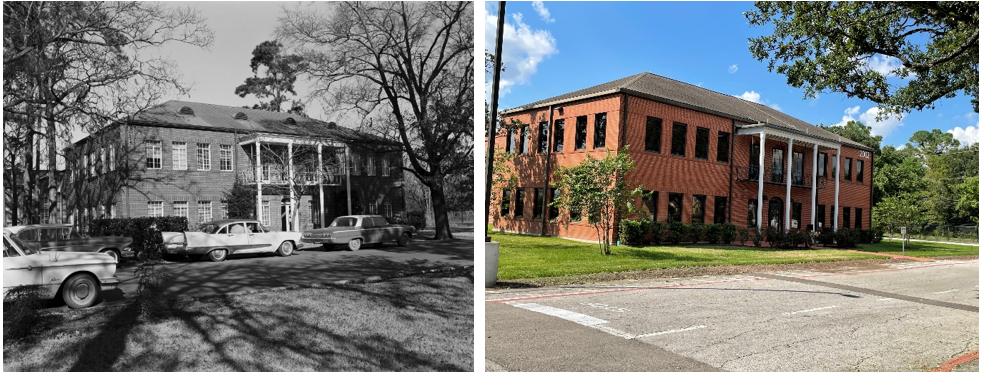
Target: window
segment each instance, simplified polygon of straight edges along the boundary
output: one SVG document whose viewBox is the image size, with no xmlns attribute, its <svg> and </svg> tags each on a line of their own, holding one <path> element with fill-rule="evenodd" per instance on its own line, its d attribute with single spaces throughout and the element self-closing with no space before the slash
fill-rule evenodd
<svg viewBox="0 0 984 376">
<path fill-rule="evenodd" d="M 717 148 L 717 161 L 726 163 L 729 161 L 730 139 L 730 133 L 718 131 Z"/>
<path fill-rule="evenodd" d="M 388 200 L 383 203 L 383 215 L 387 218 L 393 218 L 393 211 L 392 204 Z"/>
<path fill-rule="evenodd" d="M 816 225 L 816 230 L 818 230 L 823 227 L 826 215 L 825 211 L 826 207 L 825 205 L 817 205 L 817 213 L 815 217 L 817 222 Z M 829 227 L 830 223 L 827 223 L 828 228 Z"/>
<path fill-rule="evenodd" d="M 683 123 L 674 122 L 673 125 L 672 135 L 671 154 L 678 156 L 685 156 L 686 142 L 686 135 L 687 125 Z"/>
<path fill-rule="evenodd" d="M 759 165 L 759 161 L 761 149 L 760 144 L 756 143 L 751 143 L 749 153 L 749 179 L 752 181 L 758 181 L 760 172 Z"/>
<path fill-rule="evenodd" d="M 548 147 L 548 131 L 549 131 L 547 122 L 540 122 L 538 129 L 538 153 L 542 154 L 547 153 Z"/>
<path fill-rule="evenodd" d="M 595 115 L 594 140 L 593 146 L 597 149 L 605 147 L 606 139 L 607 117 L 607 113 L 600 113 Z"/>
<path fill-rule="evenodd" d="M 534 188 L 534 209 L 533 218 L 536 219 L 542 218 L 543 210 L 544 198 L 545 200 L 544 193 L 544 188 Z"/>
<path fill-rule="evenodd" d="M 161 169 L 162 163 L 162 141 L 147 141 L 145 146 L 146 154 L 146 169 Z"/>
<path fill-rule="evenodd" d="M 705 210 L 706 195 L 693 195 L 692 206 L 692 214 L 691 223 L 698 223 L 703 224 L 705 221 Z"/>
<path fill-rule="evenodd" d="M 501 199 L 500 204 L 500 209 L 501 207 L 500 213 L 502 217 L 508 216 L 510 209 L 511 194 L 511 190 L 503 190 Z"/>
<path fill-rule="evenodd" d="M 355 175 L 356 176 L 360 175 L 361 171 L 360 156 L 356 153 L 352 153 L 350 156 L 352 167 L 351 171 L 351 175 Z"/>
<path fill-rule="evenodd" d="M 199 223 L 209 222 L 213 219 L 212 212 L 212 201 L 198 201 L 198 219 Z"/>
<path fill-rule="evenodd" d="M 817 176 L 820 177 L 826 176 L 827 164 L 827 159 L 828 157 L 826 153 L 819 153 L 818 156 L 817 167 L 818 171 L 817 172 Z"/>
<path fill-rule="evenodd" d="M 375 176 L 376 174 L 375 161 L 375 156 L 373 155 L 367 155 L 366 160 L 365 158 L 366 166 L 366 175 L 369 176 Z"/>
<path fill-rule="evenodd" d="M 850 228 L 851 218 L 851 214 L 850 207 L 844 207 L 843 210 L 843 222 L 844 222 L 841 227 L 842 228 Z"/>
<path fill-rule="evenodd" d="M 757 227 L 758 207 L 757 209 L 758 203 L 758 199 L 749 199 L 748 202 L 747 223 L 747 227 L 752 228 Z"/>
<path fill-rule="evenodd" d="M 208 144 L 198 143 L 197 148 L 198 170 L 202 171 L 206 171 L 210 170 L 211 163 L 210 158 L 210 145 Z"/>
<path fill-rule="evenodd" d="M 576 118 L 575 139 L 575 150 L 583 150 L 586 148 L 587 126 L 587 116 L 581 116 Z"/>
<path fill-rule="evenodd" d="M 220 145 L 220 171 L 233 171 L 232 165 L 233 151 L 232 145 Z"/>
<path fill-rule="evenodd" d="M 700 159 L 707 160 L 709 151 L 709 129 L 700 127 L 696 127 L 696 134 L 695 158 Z"/>
<path fill-rule="evenodd" d="M 89 166 L 89 176 L 96 176 L 97 167 L 96 165 L 97 163 L 96 158 L 94 153 L 90 153 L 88 156 L 88 160 L 90 161 Z"/>
<path fill-rule="evenodd" d="M 581 222 L 582 220 L 582 213 L 583 209 L 580 207 L 574 206 L 569 209 L 569 212 L 570 222 Z"/>
<path fill-rule="evenodd" d="M 516 194 L 514 212 L 514 217 L 522 217 L 524 209 L 524 188 L 516 188 Z"/>
<path fill-rule="evenodd" d="M 856 160 L 856 181 L 860 183 L 860 182 L 864 182 L 863 181 L 864 161 L 860 160 Z"/>
<path fill-rule="evenodd" d="M 845 180 L 850 181 L 852 180 L 852 158 L 845 158 L 844 177 Z"/>
<path fill-rule="evenodd" d="M 668 208 L 668 217 L 667 222 L 682 222 L 682 204 L 683 194 L 679 193 L 669 193 Z"/>
<path fill-rule="evenodd" d="M 855 208 L 855 210 L 854 227 L 859 229 L 863 226 L 861 226 L 862 222 L 862 208 Z"/>
<path fill-rule="evenodd" d="M 107 173 L 108 171 L 108 167 L 106 159 L 106 152 L 105 148 L 100 148 L 100 169 L 101 173 Z"/>
<path fill-rule="evenodd" d="M 529 125 L 523 124 L 521 128 L 520 141 L 520 147 L 519 154 L 527 154 L 529 145 L 530 137 L 530 132 Z"/>
<path fill-rule="evenodd" d="M 662 119 L 653 117 L 647 117 L 646 126 L 645 151 L 650 152 L 660 153 L 662 129 Z"/>
<path fill-rule="evenodd" d="M 163 217 L 163 201 L 148 201 L 148 212 L 147 217 Z"/>
<path fill-rule="evenodd" d="M 368 210 L 367 214 L 378 214 L 377 209 L 377 204 L 374 202 L 367 204 Z"/>
<path fill-rule="evenodd" d="M 382 169 L 381 170 L 381 176 L 390 176 L 390 173 L 389 158 L 388 158 L 384 156 L 381 160 Z"/>
<path fill-rule="evenodd" d="M 784 167 L 783 158 L 784 150 L 778 148 L 774 148 L 772 154 L 771 177 L 771 182 L 776 183 L 783 183 L 783 165 Z"/>
<path fill-rule="evenodd" d="M 792 207 L 790 219 L 791 222 L 790 227 L 792 228 L 799 229 L 801 220 L 802 208 L 802 204 L 797 202 L 792 202 Z"/>
<path fill-rule="evenodd" d="M 187 146 L 185 142 L 172 142 L 172 170 L 187 170 Z"/>
<path fill-rule="evenodd" d="M 189 214 L 189 209 L 187 201 L 176 201 L 172 203 L 173 207 L 173 216 L 176 216 L 188 218 Z"/>
<path fill-rule="evenodd" d="M 714 223 L 719 224 L 723 224 L 726 222 L 727 202 L 727 197 L 716 196 L 714 203 Z"/>
<path fill-rule="evenodd" d="M 265 226 L 270 226 L 271 222 L 270 207 L 270 201 L 266 201 L 262 203 L 262 224 Z"/>
<path fill-rule="evenodd" d="M 828 227 L 832 227 L 835 221 L 836 214 L 836 209 L 834 205 L 831 205 L 830 208 L 830 221 Z"/>
<path fill-rule="evenodd" d="M 792 178 L 793 179 L 792 184 L 795 185 L 804 185 L 804 154 L 801 152 L 795 152 L 794 150 L 793 155 Z"/>
<path fill-rule="evenodd" d="M 559 208 L 555 206 L 548 206 L 549 215 L 548 219 L 551 221 L 555 221 L 559 216 Z M 557 188 L 552 188 L 551 193 L 550 200 L 552 201 L 547 201 L 547 205 L 558 197 L 561 191 Z"/>
<path fill-rule="evenodd" d="M 227 211 L 227 201 L 221 199 L 220 204 L 220 212 L 218 213 L 221 218 L 228 218 Z"/>
<path fill-rule="evenodd" d="M 555 120 L 554 127 L 553 137 L 554 147 L 554 152 L 563 152 L 564 134 L 564 119 Z"/>
<path fill-rule="evenodd" d="M 115 168 L 116 159 L 115 156 L 115 148 L 110 147 L 109 152 L 109 170 L 114 172 Z"/>
<path fill-rule="evenodd" d="M 657 219 L 658 207 L 658 191 L 644 191 L 642 196 L 642 200 L 644 208 L 647 212 L 646 217 L 654 221 L 658 220 Z"/>
<path fill-rule="evenodd" d="M 506 153 L 511 153 L 515 152 L 515 129 L 508 129 L 507 133 L 506 142 Z"/>
</svg>

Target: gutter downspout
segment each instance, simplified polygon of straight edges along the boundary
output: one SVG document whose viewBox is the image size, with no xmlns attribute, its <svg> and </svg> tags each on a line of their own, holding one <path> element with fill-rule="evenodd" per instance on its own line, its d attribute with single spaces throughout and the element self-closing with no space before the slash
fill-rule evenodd
<svg viewBox="0 0 984 376">
<path fill-rule="evenodd" d="M 626 138 L 625 131 L 626 133 L 627 120 L 628 94 L 623 91 L 622 102 L 621 121 L 619 137 L 619 147 L 615 154 L 618 154 L 625 146 Z M 619 207 L 618 214 L 613 225 L 614 234 L 612 234 L 614 239 L 618 240 L 618 230 L 620 227 L 621 213 L 622 211 Z M 625 179 L 623 175 L 622 179 Z"/>
<path fill-rule="evenodd" d="M 546 126 L 548 131 L 547 140 L 546 157 L 544 175 L 544 196 L 545 205 L 543 205 L 544 210 L 541 227 L 541 236 L 546 236 L 546 227 L 549 220 L 549 204 L 546 199 L 547 192 L 550 192 L 549 188 L 550 166 L 550 161 L 553 121 L 554 108 L 552 104 L 549 108 L 549 112 L 548 121 Z M 555 199 L 551 194 L 551 200 Z M 539 139 L 538 141 L 538 147 L 539 145 Z M 538 135 L 540 134 L 538 130 Z"/>
<path fill-rule="evenodd" d="M 732 223 L 733 225 L 732 218 L 733 197 L 734 167 L 733 163 L 734 155 L 734 146 L 735 140 L 737 136 L 737 126 L 736 121 L 732 118 L 732 134 L 730 142 L 729 171 L 729 182 L 728 205 L 728 216 L 727 223 Z"/>
</svg>

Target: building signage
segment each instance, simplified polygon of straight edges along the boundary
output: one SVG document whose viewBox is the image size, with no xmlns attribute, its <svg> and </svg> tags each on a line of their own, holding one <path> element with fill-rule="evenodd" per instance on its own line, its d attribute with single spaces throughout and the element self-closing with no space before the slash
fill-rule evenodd
<svg viewBox="0 0 984 376">
<path fill-rule="evenodd" d="M 870 152 L 866 151 L 860 151 L 860 156 L 861 158 L 870 159 Z"/>
</svg>

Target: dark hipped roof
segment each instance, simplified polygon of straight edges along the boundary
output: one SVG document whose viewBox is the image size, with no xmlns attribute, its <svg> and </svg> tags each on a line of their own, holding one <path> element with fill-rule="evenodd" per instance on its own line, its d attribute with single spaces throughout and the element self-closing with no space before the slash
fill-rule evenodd
<svg viewBox="0 0 984 376">
<path fill-rule="evenodd" d="M 764 105 L 650 73 L 644 72 L 591 87 L 539 101 L 503 111 L 507 115 L 547 106 L 616 93 L 623 93 L 696 110 L 752 124 L 763 123 L 780 129 L 784 129 L 814 137 L 870 150 L 867 146 L 843 137 Z"/>
<path fill-rule="evenodd" d="M 218 131 L 248 133 L 261 132 L 275 134 L 312 137 L 326 137 L 341 140 L 377 140 L 373 137 L 338 125 L 331 126 L 325 122 L 300 115 L 288 113 L 202 103 L 172 100 L 138 113 L 130 119 L 131 123 L 145 125 L 179 127 L 214 130 Z M 193 114 L 188 113 L 189 108 Z"/>
</svg>

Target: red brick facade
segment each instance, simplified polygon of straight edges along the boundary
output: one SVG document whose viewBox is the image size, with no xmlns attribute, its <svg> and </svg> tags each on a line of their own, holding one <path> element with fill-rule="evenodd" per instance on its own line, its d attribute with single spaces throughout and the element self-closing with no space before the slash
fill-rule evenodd
<svg viewBox="0 0 984 376">
<path fill-rule="evenodd" d="M 577 165 L 587 155 L 603 159 L 606 149 L 614 152 L 626 144 L 637 169 L 627 176 L 631 186 L 642 185 L 646 191 L 655 191 L 656 221 L 668 221 L 669 194 L 682 194 L 681 221 L 692 222 L 694 195 L 705 196 L 703 223 L 715 223 L 715 197 L 724 197 L 727 203 L 724 221 L 736 224 L 740 228 L 748 227 L 749 202 L 758 193 L 758 182 L 739 178 L 741 172 L 748 176 L 748 166 L 758 166 L 758 159 L 749 163 L 752 144 L 759 144 L 759 134 L 736 135 L 745 122 L 717 114 L 623 93 L 613 94 L 554 104 L 553 121 L 564 119 L 565 125 L 563 152 L 553 152 L 553 140 L 549 142 L 550 182 L 554 181 L 557 168 Z M 517 133 L 515 144 L 520 155 L 511 162 L 510 170 L 518 175 L 520 188 L 525 189 L 524 210 L 521 216 L 514 216 L 516 192 L 511 192 L 510 215 L 501 216 L 501 199 L 493 202 L 490 221 L 495 229 L 536 234 L 541 233 L 542 215 L 534 216 L 533 190 L 544 187 L 546 157 L 537 150 L 537 126 L 550 118 L 550 107 L 531 106 L 527 109 L 508 111 L 503 120 L 507 123 L 518 121 L 531 126 L 528 150 L 523 154 L 518 148 L 521 144 Z M 843 208 L 850 208 L 850 227 L 856 227 L 856 209 L 861 208 L 861 228 L 870 228 L 872 159 L 867 151 L 841 143 L 840 193 L 837 212 L 838 227 L 845 227 Z M 801 205 L 800 218 L 791 218 L 791 229 L 805 229 L 810 222 L 813 161 L 813 146 L 810 138 L 803 136 L 793 142 L 793 152 L 802 153 L 803 181 L 794 178 L 790 193 L 792 202 Z M 768 224 L 770 200 L 777 197 L 786 211 L 786 183 L 772 183 L 769 169 L 773 162 L 773 149 L 782 149 L 782 176 L 790 162 L 787 152 L 788 140 L 770 134 L 762 151 L 765 155 L 762 220 Z M 817 205 L 824 205 L 824 218 L 815 220 L 829 228 L 835 188 L 832 165 L 836 150 L 827 142 L 817 150 L 827 154 L 826 185 L 817 191 Z M 568 213 L 561 212 L 558 220 L 548 222 L 545 233 L 554 236 L 590 240 L 597 239 L 595 229 L 587 223 L 570 223 Z M 661 119 L 660 151 L 646 151 L 647 117 Z M 674 123 L 686 124 L 685 152 L 682 156 L 671 153 Z M 605 148 L 594 148 L 595 115 L 604 112 L 607 117 Z M 574 150 L 576 118 L 587 115 L 587 146 L 585 150 Z M 707 129 L 707 158 L 696 158 L 697 128 Z M 727 134 L 726 158 L 718 159 L 718 135 Z M 851 180 L 843 179 L 844 157 L 852 160 Z M 496 150 L 503 151 L 507 142 L 504 130 L 496 138 Z M 863 160 L 862 182 L 857 181 L 856 163 Z M 785 228 L 784 213 L 778 218 Z M 641 208 L 644 204 L 640 199 L 636 206 Z"/>
</svg>

